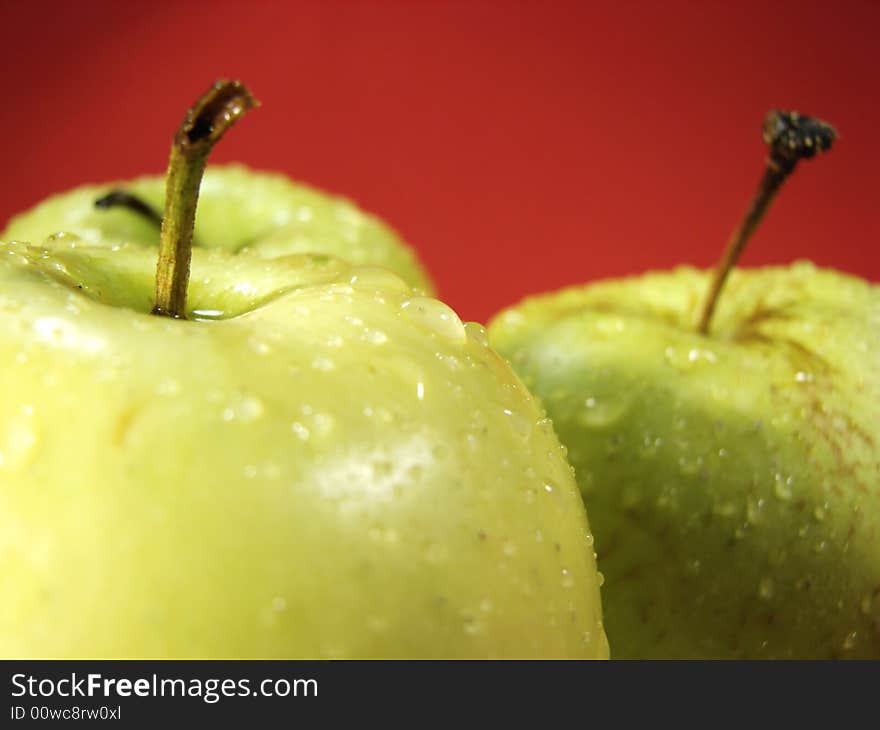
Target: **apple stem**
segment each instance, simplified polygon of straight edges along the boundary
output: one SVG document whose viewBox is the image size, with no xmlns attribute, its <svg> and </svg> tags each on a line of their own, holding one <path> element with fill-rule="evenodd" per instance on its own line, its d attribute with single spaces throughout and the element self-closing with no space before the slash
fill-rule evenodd
<svg viewBox="0 0 880 730">
<path fill-rule="evenodd" d="M 174 138 L 169 159 L 166 181 L 165 213 L 162 219 L 156 279 L 155 305 L 151 313 L 176 318 L 184 318 L 196 211 L 200 185 L 210 151 L 228 129 L 258 103 L 245 86 L 237 81 L 219 80 L 194 105 L 187 113 Z"/>
<path fill-rule="evenodd" d="M 94 206 L 101 209 L 109 209 L 119 207 L 128 209 L 144 218 L 155 225 L 157 229 L 161 229 L 162 221 L 162 215 L 154 208 L 139 197 L 122 189 L 115 189 L 95 201 Z"/>
<path fill-rule="evenodd" d="M 787 178 L 794 170 L 800 159 L 809 158 L 830 148 L 837 137 L 836 131 L 826 122 L 791 112 L 773 110 L 766 116 L 763 127 L 763 138 L 769 149 L 766 166 L 757 190 L 746 213 L 730 238 L 725 252 L 716 266 L 708 294 L 705 300 L 698 326 L 699 334 L 708 334 L 711 320 L 721 291 L 729 274 Z"/>
</svg>

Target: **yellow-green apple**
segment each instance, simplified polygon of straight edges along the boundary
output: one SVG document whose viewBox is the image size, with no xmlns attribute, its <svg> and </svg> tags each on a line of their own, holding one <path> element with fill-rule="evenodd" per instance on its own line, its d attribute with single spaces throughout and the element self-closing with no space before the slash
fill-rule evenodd
<svg viewBox="0 0 880 730">
<path fill-rule="evenodd" d="M 191 287 L 185 285 L 199 171 L 211 145 L 252 102 L 243 86 L 225 81 L 211 90 L 187 116 L 172 153 L 158 270 L 155 246 L 103 238 L 95 243 L 59 237 L 40 244 L 6 243 L 0 247 L 0 393 L 0 655 L 7 657 L 606 657 L 608 652 L 601 621 L 599 578 L 583 501 L 550 423 L 504 360 L 488 347 L 484 329 L 461 321 L 449 307 L 414 290 L 386 268 L 352 266 L 335 258 L 302 254 L 263 259 L 215 247 L 206 227 L 191 259 Z"/>
<path fill-rule="evenodd" d="M 688 268 L 590 285 L 532 298 L 500 314 L 490 326 L 490 339 L 544 403 L 574 464 L 596 535 L 608 635 L 615 658 L 880 657 L 880 286 L 807 263 L 734 272 L 722 297 L 717 296 L 738 253 L 797 158 L 828 147 L 834 134 L 826 125 L 797 115 L 769 115 L 764 132 L 772 152 L 757 197 L 714 275 Z"/>
</svg>

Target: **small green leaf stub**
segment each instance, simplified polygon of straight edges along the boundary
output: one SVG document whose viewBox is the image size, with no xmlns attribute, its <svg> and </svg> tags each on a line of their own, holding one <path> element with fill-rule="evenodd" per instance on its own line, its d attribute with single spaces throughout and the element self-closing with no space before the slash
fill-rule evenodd
<svg viewBox="0 0 880 730">
<path fill-rule="evenodd" d="M 162 222 L 162 214 L 156 210 L 150 205 L 137 196 L 122 189 L 115 189 L 100 198 L 96 200 L 94 204 L 96 208 L 107 210 L 114 208 L 124 208 L 132 211 L 155 225 L 160 230 Z"/>
</svg>

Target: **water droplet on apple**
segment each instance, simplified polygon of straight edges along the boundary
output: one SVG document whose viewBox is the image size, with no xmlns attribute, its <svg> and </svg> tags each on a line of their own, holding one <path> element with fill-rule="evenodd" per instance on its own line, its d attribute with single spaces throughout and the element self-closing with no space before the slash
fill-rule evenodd
<svg viewBox="0 0 880 730">
<path fill-rule="evenodd" d="M 468 322 L 464 324 L 464 329 L 468 339 L 480 346 L 485 347 L 489 347 L 489 340 L 487 331 L 482 325 L 476 322 Z"/>
<path fill-rule="evenodd" d="M 686 350 L 669 346 L 664 349 L 664 356 L 668 364 L 680 371 L 688 371 L 697 367 L 715 363 L 717 360 L 717 356 L 713 351 L 702 348 L 690 348 Z"/>
<path fill-rule="evenodd" d="M 563 568 L 561 572 L 562 576 L 561 584 L 564 589 L 568 589 L 572 588 L 575 584 L 574 578 L 572 577 L 567 569 Z"/>
<path fill-rule="evenodd" d="M 412 290 L 409 285 L 397 275 L 390 271 L 379 267 L 357 267 L 348 281 L 354 288 L 370 290 L 387 290 L 408 293 Z"/>
<path fill-rule="evenodd" d="M 333 431 L 335 425 L 335 421 L 332 415 L 323 412 L 319 412 L 314 414 L 311 420 L 313 434 L 319 437 L 325 437 Z"/>
<path fill-rule="evenodd" d="M 855 631 L 851 631 L 845 638 L 843 642 L 842 647 L 844 651 L 848 651 L 854 648 L 856 645 L 858 637 L 858 633 Z"/>
<path fill-rule="evenodd" d="M 513 431 L 524 440 L 530 436 L 532 429 L 532 425 L 531 420 L 518 411 L 506 408 L 501 411 L 506 417 Z"/>
<path fill-rule="evenodd" d="M 29 405 L 25 405 L 18 408 L 3 424 L 0 431 L 0 471 L 15 471 L 23 469 L 31 463 L 35 457 L 39 440 L 39 430 L 33 407 Z"/>
<path fill-rule="evenodd" d="M 379 345 L 386 343 L 388 339 L 387 335 L 382 331 L 368 328 L 364 328 L 362 335 L 362 339 L 370 344 Z"/>
<path fill-rule="evenodd" d="M 765 500 L 761 498 L 756 498 L 749 496 L 746 501 L 746 521 L 751 525 L 755 525 L 759 523 L 763 516 L 763 512 L 765 505 Z"/>
<path fill-rule="evenodd" d="M 226 315 L 224 310 L 203 308 L 201 309 L 194 309 L 191 313 L 191 317 L 193 321 L 216 321 L 225 318 Z"/>
<path fill-rule="evenodd" d="M 502 552 L 505 556 L 510 557 L 514 556 L 517 552 L 517 547 L 513 540 L 505 538 L 502 543 Z"/>
<path fill-rule="evenodd" d="M 787 501 L 791 499 L 793 493 L 791 487 L 793 480 L 792 476 L 785 477 L 781 474 L 777 473 L 774 476 L 774 493 L 776 497 L 782 500 Z"/>
<path fill-rule="evenodd" d="M 646 457 L 655 457 L 663 443 L 663 439 L 660 437 L 654 437 L 650 435 L 645 435 L 642 440 L 641 449 L 642 454 Z"/>
<path fill-rule="evenodd" d="M 597 576 L 598 580 L 597 582 L 599 587 L 603 586 L 605 582 L 605 578 L 604 574 L 600 571 L 597 571 Z"/>
<path fill-rule="evenodd" d="M 464 326 L 455 312 L 448 306 L 437 300 L 426 297 L 414 297 L 403 302 L 400 308 L 400 316 L 415 323 L 447 341 L 458 344 L 463 344 L 466 340 L 466 336 Z"/>
<path fill-rule="evenodd" d="M 272 352 L 272 347 L 264 341 L 251 338 L 249 344 L 252 350 L 257 354 L 261 356 L 266 356 Z"/>
<path fill-rule="evenodd" d="M 263 415 L 264 409 L 262 401 L 257 396 L 241 396 L 226 405 L 221 414 L 222 419 L 228 422 L 235 421 L 239 421 L 243 423 L 249 423 L 258 419 Z"/>
<path fill-rule="evenodd" d="M 693 456 L 685 455 L 680 456 L 678 460 L 680 473 L 684 476 L 695 476 L 700 472 L 704 464 L 704 459 L 701 453 Z"/>
<path fill-rule="evenodd" d="M 307 441 L 310 437 L 310 431 L 308 427 L 302 423 L 298 421 L 292 423 L 291 429 L 296 436 L 302 441 Z"/>
<path fill-rule="evenodd" d="M 617 423 L 627 411 L 630 404 L 627 399 L 618 395 L 614 398 L 598 398 L 594 396 L 587 397 L 584 401 L 583 408 L 578 414 L 577 421 L 583 427 L 591 429 L 605 429 Z"/>
<path fill-rule="evenodd" d="M 775 585 L 774 580 L 770 577 L 765 577 L 760 580 L 758 588 L 758 595 L 763 600 L 769 600 L 775 595 Z"/>
<path fill-rule="evenodd" d="M 323 372 L 328 372 L 334 370 L 336 366 L 332 359 L 320 356 L 313 359 L 311 365 L 312 368 Z"/>
<path fill-rule="evenodd" d="M 441 352 L 435 352 L 435 357 L 446 366 L 446 367 L 455 372 L 463 369 L 463 365 L 460 358 L 453 354 Z"/>
<path fill-rule="evenodd" d="M 166 397 L 172 397 L 180 393 L 181 389 L 180 383 L 176 380 L 171 378 L 165 378 L 156 385 L 155 390 L 156 395 Z"/>
</svg>

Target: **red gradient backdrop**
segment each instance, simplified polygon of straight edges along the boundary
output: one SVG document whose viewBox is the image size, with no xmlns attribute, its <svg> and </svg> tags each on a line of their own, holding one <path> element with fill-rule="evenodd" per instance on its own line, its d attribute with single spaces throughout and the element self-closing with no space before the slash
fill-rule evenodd
<svg viewBox="0 0 880 730">
<path fill-rule="evenodd" d="M 264 104 L 216 149 L 216 161 L 242 160 L 346 195 L 390 221 L 422 253 L 444 297 L 464 318 L 481 320 L 527 294 L 586 280 L 684 263 L 712 264 L 757 183 L 764 155 L 758 128 L 769 107 L 791 107 L 833 121 L 843 137 L 828 158 L 804 164 L 790 183 L 743 261 L 750 266 L 806 258 L 880 281 L 880 93 L 880 4 L 873 2 L 465 2 L 198 2 L 82 0 L 76 3 L 5 0 L 0 7 L 5 56 L 0 72 L 4 98 L 0 121 L 4 178 L 0 221 L 49 194 L 74 185 L 163 171 L 171 134 L 187 106 L 218 76 L 244 79 Z"/>
</svg>

